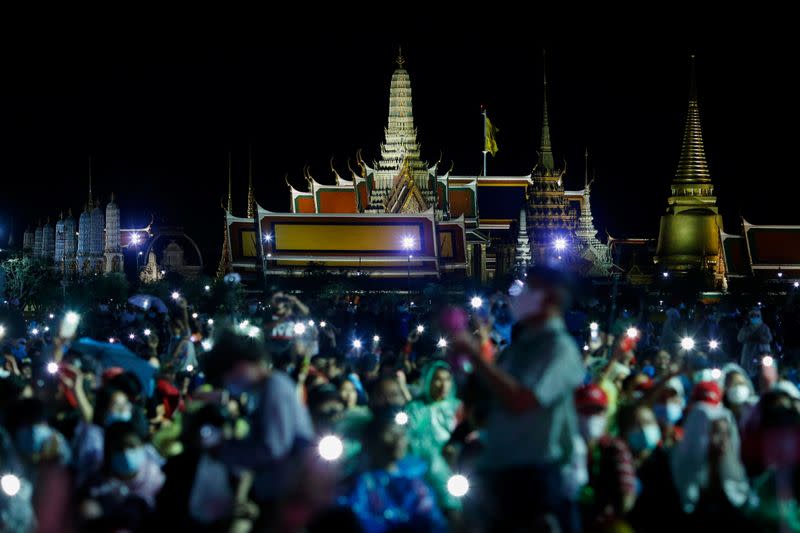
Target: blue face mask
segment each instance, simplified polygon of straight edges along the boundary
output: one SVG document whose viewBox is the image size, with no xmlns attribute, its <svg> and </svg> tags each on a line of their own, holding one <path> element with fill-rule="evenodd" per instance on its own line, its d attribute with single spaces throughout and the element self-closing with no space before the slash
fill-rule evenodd
<svg viewBox="0 0 800 533">
<path fill-rule="evenodd" d="M 654 414 L 659 421 L 665 423 L 672 425 L 676 424 L 682 418 L 682 407 L 678 404 L 670 402 L 665 404 L 658 404 L 654 405 L 653 410 Z"/>
<path fill-rule="evenodd" d="M 110 465 L 113 472 L 120 477 L 127 478 L 136 474 L 142 467 L 146 458 L 144 449 L 140 447 L 123 450 L 125 451 L 116 452 L 112 455 Z"/>
<path fill-rule="evenodd" d="M 661 439 L 661 434 L 659 426 L 656 424 L 650 424 L 642 428 L 640 428 L 631 433 L 628 437 L 628 443 L 633 453 L 637 454 L 646 451 L 650 451 L 656 448 Z"/>
<path fill-rule="evenodd" d="M 17 433 L 16 440 L 17 445 L 21 453 L 29 457 L 34 455 L 40 453 L 44 445 L 53 435 L 53 430 L 46 424 L 37 424 L 23 428 Z"/>
<path fill-rule="evenodd" d="M 750 320 L 751 324 L 754 325 L 761 325 L 762 323 L 762 318 L 760 317 L 751 317 Z"/>
<path fill-rule="evenodd" d="M 105 420 L 105 427 L 109 426 L 114 423 L 119 422 L 128 422 L 132 419 L 132 414 L 130 410 L 119 413 L 120 412 L 109 413 Z"/>
</svg>

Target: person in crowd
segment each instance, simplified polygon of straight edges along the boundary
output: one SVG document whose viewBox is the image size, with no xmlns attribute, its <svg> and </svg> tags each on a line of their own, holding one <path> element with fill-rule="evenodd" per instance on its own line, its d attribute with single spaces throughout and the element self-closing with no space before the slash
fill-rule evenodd
<svg viewBox="0 0 800 533">
<path fill-rule="evenodd" d="M 479 377 L 485 381 L 494 399 L 486 423 L 486 444 L 483 480 L 487 487 L 487 508 L 485 517 L 491 530 L 533 529 L 555 520 L 564 532 L 580 530 L 577 508 L 568 497 L 562 474 L 563 465 L 571 462 L 573 444 L 579 430 L 572 392 L 582 383 L 584 372 L 580 350 L 566 328 L 563 318 L 564 309 L 569 307 L 570 281 L 562 272 L 546 267 L 532 267 L 527 274 L 525 288 L 511 303 L 519 331 L 515 340 L 493 364 L 482 355 L 491 347 L 488 339 L 475 340 L 468 332 L 460 333 L 452 348 L 468 354 Z"/>
<path fill-rule="evenodd" d="M 637 498 L 633 508 L 626 517 L 635 531 L 676 531 L 685 525 L 685 517 L 673 479 L 667 452 L 661 446 L 661 432 L 656 418 L 649 406 L 639 403 L 633 403 L 623 406 L 618 410 L 616 418 L 620 437 L 627 444 L 632 456 L 638 482 L 636 488 Z"/>
<path fill-rule="evenodd" d="M 737 337 L 738 342 L 742 345 L 741 354 L 739 364 L 751 376 L 755 375 L 761 357 L 772 352 L 770 343 L 772 342 L 772 334 L 770 328 L 763 322 L 761 309 L 755 306 L 748 314 L 747 321 L 739 330 Z"/>
<path fill-rule="evenodd" d="M 575 397 L 580 433 L 587 446 L 587 459 L 588 481 L 581 491 L 580 498 L 582 521 L 585 531 L 601 531 L 610 530 L 624 522 L 625 515 L 632 509 L 636 499 L 636 478 L 631 455 L 625 442 L 609 435 L 607 414 L 608 400 L 604 391 L 595 384 L 587 384 L 576 390 Z"/>
<path fill-rule="evenodd" d="M 423 396 L 407 405 L 409 451 L 414 455 L 423 459 L 429 466 L 426 479 L 433 489 L 439 503 L 446 510 L 460 510 L 460 502 L 447 492 L 447 481 L 452 473 L 448 463 L 443 454 L 444 448 L 458 422 L 456 415 L 461 403 L 457 399 L 452 373 L 448 364 L 442 361 L 434 361 L 426 366 L 422 373 L 422 386 Z"/>
<path fill-rule="evenodd" d="M 358 476 L 350 493 L 339 501 L 354 511 L 366 533 L 382 533 L 404 528 L 409 531 L 443 532 L 447 530 L 447 523 L 437 503 L 434 493 L 425 481 L 426 464 L 419 458 L 407 455 L 408 443 L 404 427 L 389 416 L 376 416 L 369 424 L 366 434 L 366 450 L 370 467 Z"/>
</svg>

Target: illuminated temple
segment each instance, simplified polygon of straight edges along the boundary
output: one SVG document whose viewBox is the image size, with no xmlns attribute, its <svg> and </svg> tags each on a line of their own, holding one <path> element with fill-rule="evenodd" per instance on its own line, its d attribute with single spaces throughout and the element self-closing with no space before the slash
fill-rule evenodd
<svg viewBox="0 0 800 533">
<path fill-rule="evenodd" d="M 482 281 L 516 272 L 532 264 L 560 262 L 567 268 L 592 276 L 607 276 L 612 268 L 608 248 L 598 240 L 591 212 L 588 172 L 581 190 L 565 190 L 565 169 L 556 165 L 551 145 L 545 80 L 542 131 L 537 163 L 530 174 L 514 176 L 457 175 L 422 160 L 413 116 L 411 79 L 400 54 L 390 84 L 388 118 L 378 160 L 368 164 L 358 151 L 355 169 L 350 168 L 348 177 L 342 177 L 332 166 L 332 183 L 320 183 L 304 168 L 304 187 L 296 188 L 289 183 L 290 213 L 270 212 L 257 205 L 250 172 L 246 218 L 232 214 L 230 170 L 223 249 L 218 276 L 234 271 L 251 280 L 260 275 L 300 276 L 312 269 L 348 274 L 387 278 L 412 278 L 471 277 Z"/>
</svg>

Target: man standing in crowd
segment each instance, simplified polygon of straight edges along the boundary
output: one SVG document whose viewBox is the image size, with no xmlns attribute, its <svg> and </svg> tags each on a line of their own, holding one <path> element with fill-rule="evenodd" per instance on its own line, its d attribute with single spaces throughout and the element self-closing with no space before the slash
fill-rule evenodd
<svg viewBox="0 0 800 533">
<path fill-rule="evenodd" d="M 528 271 L 526 288 L 512 302 L 512 311 L 517 321 L 516 338 L 493 365 L 486 356 L 486 340 L 480 346 L 466 333 L 458 337 L 454 350 L 465 350 L 471 357 L 476 373 L 486 382 L 494 397 L 486 427 L 486 448 L 483 475 L 488 497 L 486 514 L 489 531 L 538 530 L 557 520 L 562 532 L 579 531 L 577 507 L 567 489 L 569 483 L 562 476 L 563 465 L 570 462 L 578 429 L 573 394 L 582 381 L 584 370 L 579 350 L 566 328 L 563 315 L 570 301 L 570 281 L 564 273 L 547 267 L 533 267 Z"/>
</svg>

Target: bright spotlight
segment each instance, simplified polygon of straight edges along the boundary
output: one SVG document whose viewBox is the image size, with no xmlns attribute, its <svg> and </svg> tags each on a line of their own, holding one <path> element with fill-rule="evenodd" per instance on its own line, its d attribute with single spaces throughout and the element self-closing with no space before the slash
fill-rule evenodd
<svg viewBox="0 0 800 533">
<path fill-rule="evenodd" d="M 248 337 L 253 338 L 255 338 L 259 336 L 260 330 L 257 326 L 253 326 L 251 327 L 250 327 L 247 333 Z"/>
<path fill-rule="evenodd" d="M 305 334 L 306 330 L 306 325 L 302 323 L 298 322 L 296 323 L 295 323 L 293 327 L 293 331 L 295 335 L 301 335 Z"/>
<path fill-rule="evenodd" d="M 132 333 L 130 333 L 128 337 L 130 340 L 134 340 L 135 339 L 135 335 Z"/>
<path fill-rule="evenodd" d="M 599 324 L 596 322 L 591 322 L 590 325 L 590 330 L 593 331 L 597 331 L 599 328 Z"/>
<path fill-rule="evenodd" d="M 669 272 L 665 271 L 662 273 L 662 277 L 666 279 L 667 278 L 669 277 Z"/>
<path fill-rule="evenodd" d="M 206 351 L 210 351 L 211 350 L 213 346 L 212 342 L 208 339 L 204 339 L 201 343 L 202 348 Z"/>
<path fill-rule="evenodd" d="M 380 340 L 380 336 L 376 335 L 374 335 L 373 338 L 373 342 L 378 343 Z"/>
<path fill-rule="evenodd" d="M 626 334 L 628 338 L 635 339 L 639 337 L 639 332 L 637 328 L 633 327 L 629 327 L 626 332 Z"/>
<path fill-rule="evenodd" d="M 358 339 L 354 339 L 356 340 L 353 340 L 352 344 L 355 349 L 361 349 L 362 345 L 361 341 Z"/>
<path fill-rule="evenodd" d="M 410 236 L 405 236 L 402 240 L 402 245 L 405 250 L 409 250 L 414 248 L 415 242 L 415 241 L 414 237 Z"/>
<path fill-rule="evenodd" d="M 561 237 L 555 239 L 554 246 L 556 250 L 557 251 L 562 251 L 566 249 L 567 247 L 567 242 L 565 238 Z"/>
<path fill-rule="evenodd" d="M 722 376 L 722 372 L 719 368 L 715 368 L 711 370 L 711 375 L 714 380 L 718 380 Z"/>
<path fill-rule="evenodd" d="M 194 370 L 194 366 L 190 364 L 186 366 L 186 371 L 189 372 L 193 372 Z"/>
<path fill-rule="evenodd" d="M 5 326 L 1 325 L 0 326 L 0 338 L 2 338 L 5 336 L 6 330 Z"/>
<path fill-rule="evenodd" d="M 309 320 L 308 322 L 308 326 L 310 327 L 314 327 L 315 325 L 315 324 L 314 320 Z"/>
<path fill-rule="evenodd" d="M 209 318 L 207 321 L 208 326 L 209 325 L 213 325 L 214 323 L 214 322 L 213 318 Z"/>
<path fill-rule="evenodd" d="M 211 288 L 209 285 L 205 285 L 204 288 L 205 291 L 208 292 L 212 289 Z"/>
<path fill-rule="evenodd" d="M 48 315 L 49 319 L 53 319 L 54 318 L 54 314 L 52 313 L 51 313 Z"/>
<path fill-rule="evenodd" d="M 325 321 L 321 321 L 319 325 L 323 328 L 326 327 L 327 323 Z"/>
<path fill-rule="evenodd" d="M 457 474 L 450 477 L 447 482 L 447 489 L 450 495 L 459 498 L 463 497 L 469 492 L 469 481 L 464 475 Z"/>
<path fill-rule="evenodd" d="M 408 414 L 402 411 L 396 414 L 394 419 L 397 424 L 402 426 L 407 424 L 409 420 Z"/>
<path fill-rule="evenodd" d="M 762 365 L 765 367 L 769 367 L 773 366 L 774 362 L 774 361 L 773 357 L 767 355 L 762 358 Z"/>
<path fill-rule="evenodd" d="M 54 362 L 49 362 L 47 365 L 47 371 L 52 375 L 56 374 L 59 370 L 59 366 L 58 363 Z"/>
<path fill-rule="evenodd" d="M 329 435 L 324 437 L 319 441 L 318 450 L 319 453 L 322 458 L 327 461 L 334 461 L 340 458 L 343 452 L 343 445 L 342 440 L 338 437 L 333 435 Z"/>
<path fill-rule="evenodd" d="M 712 350 L 716 350 L 719 346 L 719 342 L 716 340 L 710 340 L 709 343 L 709 349 Z"/>
<path fill-rule="evenodd" d="M 682 349 L 688 351 L 693 350 L 695 346 L 695 342 L 693 338 L 689 337 L 683 337 L 680 342 L 680 345 Z"/>
<path fill-rule="evenodd" d="M 34 336 L 38 335 L 39 333 L 39 332 L 38 328 L 34 328 L 31 330 L 31 334 Z"/>
<path fill-rule="evenodd" d="M 180 293 L 177 291 L 173 291 L 171 295 L 171 298 L 174 300 L 178 300 L 180 297 Z"/>
<path fill-rule="evenodd" d="M 195 319 L 197 319 L 199 315 L 196 312 L 192 314 L 192 318 Z"/>
<path fill-rule="evenodd" d="M 422 333 L 425 331 L 425 327 L 422 325 L 418 325 L 416 328 L 417 333 Z"/>
<path fill-rule="evenodd" d="M 447 346 L 447 340 L 445 339 L 446 338 L 440 337 L 437 343 L 437 347 L 442 348 L 446 348 Z"/>
<path fill-rule="evenodd" d="M 478 309 L 482 307 L 483 303 L 483 301 L 481 297 L 477 296 L 473 296 L 470 301 L 470 304 L 473 309 Z"/>
<path fill-rule="evenodd" d="M 143 330 L 143 334 L 146 336 L 149 336 L 151 334 L 151 330 L 148 328 L 147 328 Z"/>
<path fill-rule="evenodd" d="M 21 483 L 19 478 L 13 474 L 4 474 L 0 479 L 0 486 L 3 492 L 8 496 L 12 497 L 16 495 L 19 491 L 21 487 Z"/>
</svg>

